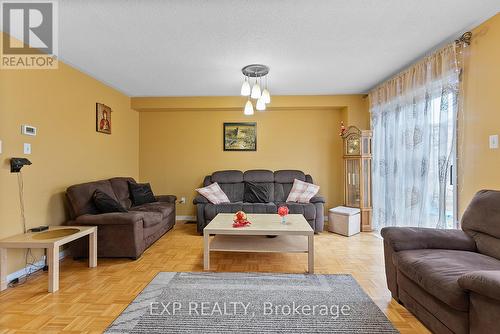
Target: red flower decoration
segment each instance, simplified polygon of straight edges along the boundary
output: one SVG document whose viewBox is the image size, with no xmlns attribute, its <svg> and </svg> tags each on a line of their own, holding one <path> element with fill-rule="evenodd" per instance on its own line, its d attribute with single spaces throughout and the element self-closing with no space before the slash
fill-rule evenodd
<svg viewBox="0 0 500 334">
<path fill-rule="evenodd" d="M 278 216 L 279 214 L 282 218 L 283 217 L 289 214 L 289 208 L 286 206 L 280 206 L 278 209 Z"/>
<path fill-rule="evenodd" d="M 247 226 L 251 224 L 252 223 L 248 221 L 247 218 L 246 214 L 242 211 L 237 211 L 233 219 L 233 225 L 231 225 L 235 228 L 238 228 Z"/>
<path fill-rule="evenodd" d="M 245 227 L 251 224 L 251 222 L 244 220 L 246 221 L 235 221 L 232 226 L 234 227 L 232 228 L 236 228 Z"/>
</svg>

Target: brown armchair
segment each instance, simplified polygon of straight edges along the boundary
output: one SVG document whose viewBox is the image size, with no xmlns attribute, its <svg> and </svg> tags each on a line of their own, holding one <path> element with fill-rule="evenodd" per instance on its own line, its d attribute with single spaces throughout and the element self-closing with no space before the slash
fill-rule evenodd
<svg viewBox="0 0 500 334">
<path fill-rule="evenodd" d="M 133 178 L 118 177 L 107 180 L 96 181 L 72 186 L 68 188 L 66 193 L 69 203 L 71 220 L 66 223 L 70 225 L 90 225 L 98 227 L 98 257 L 129 257 L 135 259 L 139 258 L 146 249 L 175 225 L 175 205 L 176 197 L 172 195 L 166 195 L 156 196 L 157 202 L 144 204 L 139 206 L 132 206 L 128 188 L 128 181 L 135 182 Z M 109 195 L 129 211 L 121 213 L 108 213 L 102 214 L 98 212 L 93 203 L 92 196 L 97 189 Z M 85 257 L 88 253 L 86 240 L 79 239 L 72 244 L 72 253 L 74 257 Z"/>
<path fill-rule="evenodd" d="M 385 266 L 388 286 L 394 299 L 402 304 L 435 333 L 498 333 L 498 318 L 500 314 L 500 191 L 484 190 L 478 192 L 463 215 L 462 222 L 462 230 L 440 230 L 420 228 L 410 228 L 390 227 L 382 229 L 381 233 L 384 239 Z"/>
</svg>

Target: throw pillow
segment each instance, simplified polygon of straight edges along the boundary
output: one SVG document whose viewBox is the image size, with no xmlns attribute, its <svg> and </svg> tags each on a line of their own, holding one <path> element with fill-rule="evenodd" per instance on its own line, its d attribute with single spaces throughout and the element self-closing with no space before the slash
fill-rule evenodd
<svg viewBox="0 0 500 334">
<path fill-rule="evenodd" d="M 244 195 L 244 202 L 253 203 L 269 203 L 270 191 L 269 186 L 265 184 L 261 184 L 250 182 L 245 182 Z"/>
<path fill-rule="evenodd" d="M 212 204 L 230 203 L 230 201 L 227 196 L 220 187 L 217 182 L 215 182 L 208 186 L 201 188 L 196 189 L 196 191 L 209 200 Z"/>
<path fill-rule="evenodd" d="M 128 211 L 120 205 L 117 201 L 105 193 L 99 190 L 96 190 L 93 195 L 93 201 L 96 207 L 100 213 L 124 212 Z"/>
<path fill-rule="evenodd" d="M 310 199 L 316 195 L 319 191 L 320 187 L 316 185 L 298 180 L 299 179 L 295 179 L 291 190 L 288 196 L 287 201 L 288 202 L 309 203 Z"/>
<path fill-rule="evenodd" d="M 130 195 L 133 205 L 136 206 L 148 203 L 157 202 L 157 201 L 152 191 L 151 187 L 149 183 L 143 183 L 143 184 L 132 182 L 128 182 Z"/>
</svg>

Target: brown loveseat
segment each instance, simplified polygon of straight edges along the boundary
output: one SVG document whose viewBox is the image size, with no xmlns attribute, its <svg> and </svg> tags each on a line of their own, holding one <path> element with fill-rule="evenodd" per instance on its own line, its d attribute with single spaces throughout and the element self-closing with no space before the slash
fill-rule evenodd
<svg viewBox="0 0 500 334">
<path fill-rule="evenodd" d="M 419 228 L 407 228 L 391 227 L 382 229 L 381 233 L 384 239 L 384 246 L 387 283 L 393 297 L 408 309 L 434 333 L 500 333 L 500 191 L 484 190 L 476 194 L 462 217 L 462 230 L 442 230 Z"/>
<path fill-rule="evenodd" d="M 157 202 L 149 203 L 138 206 L 132 206 L 129 193 L 128 181 L 135 182 L 134 178 L 122 177 L 74 185 L 68 188 L 66 194 L 68 199 L 71 218 L 67 225 L 94 225 L 98 227 L 98 257 L 129 257 L 135 259 L 139 258 L 144 251 L 175 225 L 175 205 L 176 197 L 172 195 L 156 196 Z M 129 212 L 106 213 L 100 214 L 94 204 L 93 195 L 97 189 L 109 195 L 123 206 Z M 77 240 L 72 245 L 72 253 L 74 257 L 87 257 L 88 243 L 84 240 Z"/>
</svg>

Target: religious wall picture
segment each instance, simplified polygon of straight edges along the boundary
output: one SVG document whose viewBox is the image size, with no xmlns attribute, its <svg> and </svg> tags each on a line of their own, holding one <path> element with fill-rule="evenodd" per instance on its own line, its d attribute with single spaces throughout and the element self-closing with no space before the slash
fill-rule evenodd
<svg viewBox="0 0 500 334">
<path fill-rule="evenodd" d="M 223 127 L 224 143 L 224 151 L 256 151 L 257 145 L 256 123 L 252 122 L 245 122 L 243 123 L 224 123 Z"/>
<path fill-rule="evenodd" d="M 112 111 L 111 108 L 105 105 L 100 103 L 96 103 L 96 131 L 102 133 L 111 134 L 111 115 Z"/>
</svg>

